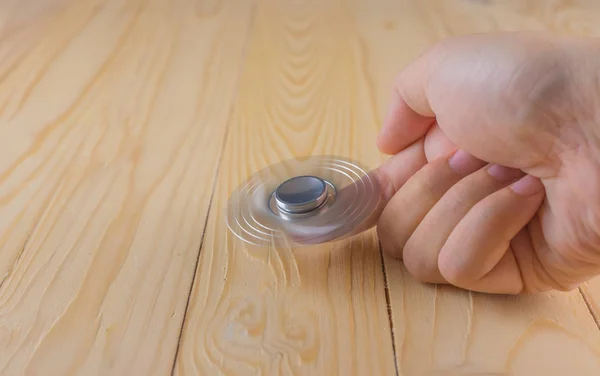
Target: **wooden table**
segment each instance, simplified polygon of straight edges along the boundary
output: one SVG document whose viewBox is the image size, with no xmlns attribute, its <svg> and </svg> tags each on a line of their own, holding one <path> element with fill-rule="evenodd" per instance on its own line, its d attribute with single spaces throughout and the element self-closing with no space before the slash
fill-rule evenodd
<svg viewBox="0 0 600 376">
<path fill-rule="evenodd" d="M 245 246 L 227 231 L 224 212 L 229 193 L 250 175 L 269 164 L 300 155 L 329 154 L 351 157 L 373 168 L 384 159 L 374 146 L 395 74 L 419 53 L 446 36 L 494 30 L 546 29 L 574 35 L 600 34 L 600 1 L 387 0 L 1 0 L 0 11 L 0 375 L 384 375 L 600 375 L 600 281 L 593 281 L 577 291 L 522 297 L 491 296 L 418 283 L 407 274 L 399 262 L 380 255 L 374 230 L 342 242 L 295 251 L 274 248 L 260 253 Z"/>
</svg>

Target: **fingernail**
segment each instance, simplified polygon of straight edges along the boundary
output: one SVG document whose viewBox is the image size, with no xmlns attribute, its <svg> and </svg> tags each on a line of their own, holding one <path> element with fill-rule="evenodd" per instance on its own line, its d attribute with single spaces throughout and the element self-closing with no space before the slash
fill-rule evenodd
<svg viewBox="0 0 600 376">
<path fill-rule="evenodd" d="M 494 164 L 487 169 L 487 171 L 490 175 L 496 179 L 502 182 L 506 182 L 515 180 L 523 176 L 525 174 L 520 170 Z"/>
<path fill-rule="evenodd" d="M 477 170 L 482 167 L 485 163 L 477 158 L 471 155 L 464 151 L 459 149 L 449 160 L 448 162 L 452 170 L 461 175 L 467 175 Z"/>
<path fill-rule="evenodd" d="M 531 196 L 540 192 L 545 188 L 542 183 L 539 179 L 529 175 L 527 175 L 514 183 L 510 186 L 513 191 L 518 194 L 524 196 Z"/>
</svg>

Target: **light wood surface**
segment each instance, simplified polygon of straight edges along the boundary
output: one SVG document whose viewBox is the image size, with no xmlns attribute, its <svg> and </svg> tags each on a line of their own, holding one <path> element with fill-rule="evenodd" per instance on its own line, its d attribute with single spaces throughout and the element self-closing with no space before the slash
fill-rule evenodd
<svg viewBox="0 0 600 376">
<path fill-rule="evenodd" d="M 305 2 L 283 2 L 268 0 L 257 5 L 236 101 L 218 179 L 184 331 L 176 369 L 178 374 L 265 374 L 347 375 L 354 374 L 392 375 L 395 370 L 381 262 L 374 231 L 353 241 L 294 250 L 281 248 L 264 250 L 246 246 L 227 231 L 223 214 L 228 196 L 251 173 L 279 160 L 301 155 L 332 154 L 358 159 L 372 168 L 382 159 L 374 148 L 378 124 L 373 105 L 364 46 L 370 42 L 362 39 L 352 20 L 356 15 L 351 5 L 333 1 Z"/>
<path fill-rule="evenodd" d="M 221 150 L 251 18 L 251 4 L 238 1 L 210 4 L 185 1 L 80 1 L 39 3 L 35 1 L 2 3 L 4 23 L 0 42 L 1 112 L 0 133 L 0 375 L 110 375 L 165 375 L 171 372 L 202 237 Z M 12 23 L 12 11 L 21 16 L 23 23 Z"/>
<path fill-rule="evenodd" d="M 224 213 L 230 193 L 253 172 L 289 157 L 329 153 L 358 160 L 372 169 L 384 159 L 374 146 L 394 75 L 413 58 L 443 37 L 480 31 L 542 29 L 578 35 L 600 35 L 600 3 L 596 1 L 388 0 L 121 0 L 0 0 L 0 375 L 470 375 L 600 375 L 600 278 L 576 291 L 523 297 L 490 296 L 418 283 L 407 274 L 399 262 L 381 256 L 374 231 L 337 243 L 299 249 L 279 248 L 259 249 L 242 244 L 226 228 Z"/>
</svg>

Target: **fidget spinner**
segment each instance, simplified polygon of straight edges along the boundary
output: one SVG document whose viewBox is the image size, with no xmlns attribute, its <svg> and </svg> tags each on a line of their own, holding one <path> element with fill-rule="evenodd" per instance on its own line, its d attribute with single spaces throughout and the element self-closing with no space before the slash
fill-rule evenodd
<svg viewBox="0 0 600 376">
<path fill-rule="evenodd" d="M 355 162 L 341 157 L 321 156 L 313 156 L 308 158 L 292 159 L 269 166 L 254 174 L 231 195 L 227 208 L 227 224 L 230 231 L 243 241 L 256 246 L 279 246 L 283 245 L 300 246 L 323 243 L 344 238 L 361 232 L 372 226 L 374 217 L 378 214 L 381 202 L 381 190 L 375 179 Z"/>
</svg>

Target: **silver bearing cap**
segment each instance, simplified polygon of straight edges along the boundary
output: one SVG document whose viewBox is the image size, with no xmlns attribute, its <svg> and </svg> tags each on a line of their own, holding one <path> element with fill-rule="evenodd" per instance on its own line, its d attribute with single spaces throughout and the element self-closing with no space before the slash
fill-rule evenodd
<svg viewBox="0 0 600 376">
<path fill-rule="evenodd" d="M 355 162 L 345 158 L 328 156 L 313 156 L 308 158 L 292 159 L 269 166 L 254 174 L 233 193 L 228 202 L 226 218 L 229 230 L 242 241 L 258 246 L 302 246 L 338 240 L 365 230 L 373 225 L 376 218 L 382 209 L 381 190 L 375 179 Z"/>
</svg>

